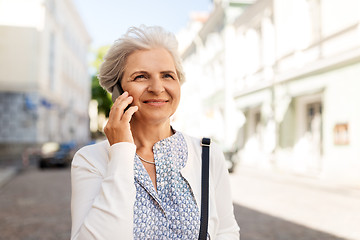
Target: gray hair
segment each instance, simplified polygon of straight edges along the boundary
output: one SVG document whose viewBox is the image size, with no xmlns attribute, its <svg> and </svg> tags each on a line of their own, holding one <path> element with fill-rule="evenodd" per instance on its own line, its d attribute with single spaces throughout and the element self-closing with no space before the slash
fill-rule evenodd
<svg viewBox="0 0 360 240">
<path fill-rule="evenodd" d="M 161 27 L 157 26 L 149 26 L 142 25 L 138 28 L 134 27 L 129 28 L 127 32 L 112 45 L 104 57 L 104 62 L 101 64 L 98 77 L 100 85 L 106 90 L 111 93 L 115 84 L 122 79 L 125 69 L 128 56 L 138 50 L 147 50 L 155 48 L 163 48 L 167 50 L 173 58 L 176 70 L 180 83 L 184 83 L 185 79 L 180 56 L 178 52 L 178 43 L 174 34 L 167 31 Z"/>
</svg>

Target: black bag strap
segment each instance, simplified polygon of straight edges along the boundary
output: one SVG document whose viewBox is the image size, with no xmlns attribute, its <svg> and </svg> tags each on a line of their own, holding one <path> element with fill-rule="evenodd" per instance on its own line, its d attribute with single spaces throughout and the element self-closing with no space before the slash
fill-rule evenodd
<svg viewBox="0 0 360 240">
<path fill-rule="evenodd" d="M 201 181 L 202 186 L 201 191 L 201 206 L 200 225 L 199 240 L 206 240 L 207 238 L 208 220 L 208 213 L 209 191 L 209 152 L 210 148 L 211 140 L 210 138 L 203 138 L 201 143 L 202 149 L 202 177 Z"/>
</svg>

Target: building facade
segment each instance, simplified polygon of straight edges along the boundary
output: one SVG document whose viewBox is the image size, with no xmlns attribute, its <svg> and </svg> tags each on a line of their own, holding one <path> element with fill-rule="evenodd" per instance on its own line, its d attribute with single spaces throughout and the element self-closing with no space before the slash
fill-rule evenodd
<svg viewBox="0 0 360 240">
<path fill-rule="evenodd" d="M 329 179 L 338 183 L 360 186 L 360 112 L 358 108 L 360 84 L 359 78 L 360 68 L 360 1 L 348 0 L 340 5 L 337 1 L 304 0 L 258 0 L 245 8 L 235 17 L 230 14 L 245 1 L 221 1 L 215 4 L 214 10 L 199 32 L 199 36 L 211 21 L 221 24 L 211 29 L 198 48 L 190 45 L 183 54 L 185 64 L 192 66 L 186 68 L 190 76 L 198 74 L 199 85 L 203 86 L 210 79 L 214 94 L 202 98 L 202 104 L 213 109 L 220 109 L 216 128 L 221 129 L 217 138 L 223 142 L 225 148 L 236 152 L 240 164 L 255 167 L 288 172 Z M 213 61 L 217 62 L 212 66 L 206 65 L 212 57 L 207 57 L 202 54 L 208 44 L 213 51 L 221 46 Z M 215 21 L 215 11 L 223 12 L 224 16 Z M 208 73 L 211 77 L 204 77 L 203 72 Z M 202 115 L 207 116 L 206 108 Z M 216 38 L 218 43 L 212 43 Z"/>
<path fill-rule="evenodd" d="M 77 143 L 87 142 L 89 138 L 89 128 L 88 105 L 90 98 L 90 77 L 88 71 L 88 65 L 87 54 L 90 42 L 90 38 L 71 0 L 58 1 L 52 0 L 1 0 L 0 5 L 0 99 L 0 143 L 2 147 L 2 158 L 7 158 L 11 155 L 18 154 L 26 147 L 50 141 L 63 142 L 73 141 Z"/>
</svg>

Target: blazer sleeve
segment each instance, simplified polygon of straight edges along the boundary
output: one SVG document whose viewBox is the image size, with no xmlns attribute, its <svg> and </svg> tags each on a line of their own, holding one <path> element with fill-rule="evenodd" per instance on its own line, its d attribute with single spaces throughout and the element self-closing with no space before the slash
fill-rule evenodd
<svg viewBox="0 0 360 240">
<path fill-rule="evenodd" d="M 134 183 L 134 158 L 136 150 L 136 145 L 129 143 L 117 143 L 108 148 L 92 145 L 79 150 L 74 157 L 71 170 L 72 194 L 71 203 L 72 223 L 71 240 L 93 240 L 133 239 L 133 209 L 136 195 L 136 191 Z"/>
<path fill-rule="evenodd" d="M 217 229 L 216 240 L 239 240 L 240 238 L 239 227 L 237 223 L 234 215 L 234 211 L 231 193 L 231 189 L 230 185 L 228 169 L 227 169 L 225 160 L 224 155 L 219 146 L 212 143 L 211 146 L 211 161 L 213 165 L 214 183 L 213 181 L 215 192 L 215 202 L 218 216 L 219 220 L 219 228 Z"/>
</svg>

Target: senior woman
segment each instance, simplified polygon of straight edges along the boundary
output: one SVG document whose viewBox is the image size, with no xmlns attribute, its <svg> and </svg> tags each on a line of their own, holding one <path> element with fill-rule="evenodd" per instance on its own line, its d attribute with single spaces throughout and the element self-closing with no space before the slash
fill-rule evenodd
<svg viewBox="0 0 360 240">
<path fill-rule="evenodd" d="M 173 129 L 170 124 L 170 117 L 176 112 L 180 99 L 180 86 L 184 79 L 180 58 L 177 51 L 177 42 L 175 36 L 160 27 L 150 27 L 143 26 L 130 28 L 124 36 L 115 42 L 106 55 L 99 74 L 100 83 L 107 91 L 115 93 L 116 88 L 120 93 L 110 111 L 108 122 L 104 129 L 107 140 L 81 149 L 75 154 L 72 164 L 72 228 L 71 239 L 82 239 L 86 240 L 97 239 L 109 240 L 116 239 L 198 239 L 200 225 L 201 171 L 201 151 L 200 140 L 189 136 Z M 208 239 L 239 239 L 239 229 L 234 217 L 227 171 L 222 151 L 213 143 L 210 152 L 210 183 Z"/>
</svg>

